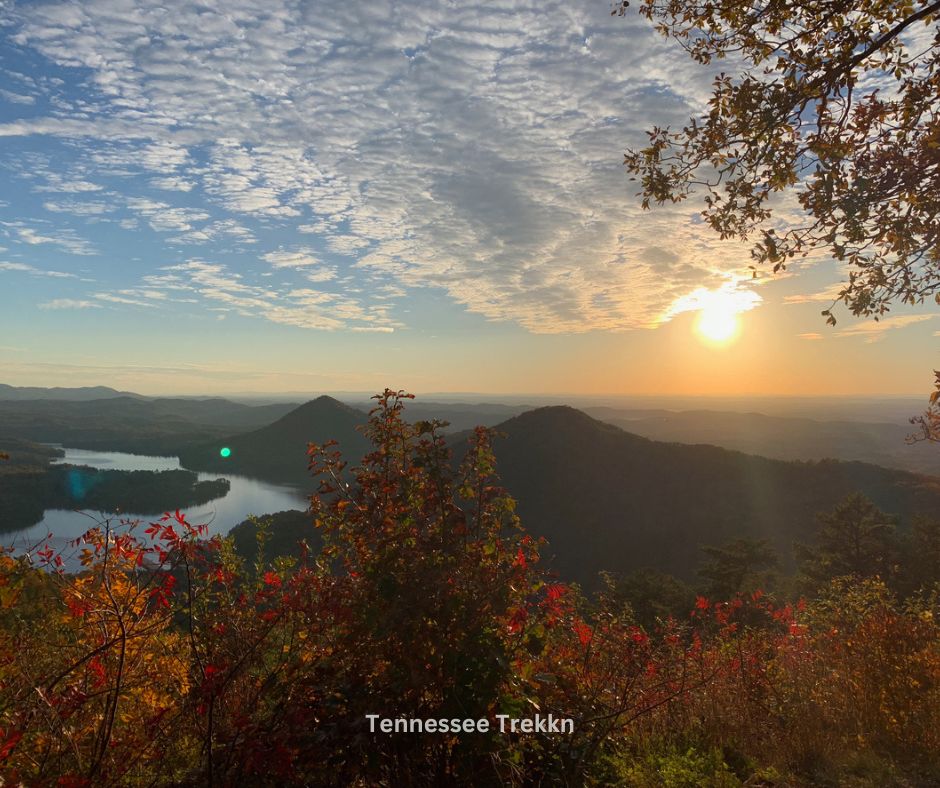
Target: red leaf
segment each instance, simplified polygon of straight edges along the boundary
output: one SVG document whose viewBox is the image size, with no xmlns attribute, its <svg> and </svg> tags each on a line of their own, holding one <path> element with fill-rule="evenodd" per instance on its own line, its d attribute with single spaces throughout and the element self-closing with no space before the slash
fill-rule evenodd
<svg viewBox="0 0 940 788">
<path fill-rule="evenodd" d="M 6 760 L 15 748 L 18 743 L 22 738 L 22 733 L 14 730 L 8 730 L 0 728 L 0 762 Z"/>
</svg>

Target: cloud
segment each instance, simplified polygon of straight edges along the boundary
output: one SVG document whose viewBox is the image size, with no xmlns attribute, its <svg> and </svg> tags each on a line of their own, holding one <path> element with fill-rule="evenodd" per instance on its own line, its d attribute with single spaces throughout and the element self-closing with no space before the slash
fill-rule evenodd
<svg viewBox="0 0 940 788">
<path fill-rule="evenodd" d="M 258 241 L 250 229 L 232 219 L 226 219 L 212 222 L 197 229 L 193 229 L 180 235 L 169 239 L 169 243 L 176 244 L 202 244 L 225 239 L 233 241 L 239 244 L 253 244 Z"/>
<path fill-rule="evenodd" d="M 86 357 L 63 362 L 17 362 L 5 360 L 4 372 L 7 380 L 18 385 L 31 385 L 54 378 L 64 385 L 97 385 L 104 377 L 117 387 L 145 393 L 164 393 L 179 394 L 188 390 L 204 394 L 210 390 L 224 394 L 250 387 L 275 392 L 293 391 L 314 392 L 339 389 L 373 392 L 392 376 L 388 370 L 363 371 L 359 369 L 336 369 L 327 373 L 293 368 L 284 370 L 276 369 L 262 370 L 248 365 L 222 364 L 191 364 L 159 365 L 115 363 L 109 359 Z M 168 392 L 167 381 L 172 381 Z"/>
<path fill-rule="evenodd" d="M 200 210 L 181 207 L 174 207 L 167 203 L 146 198 L 131 197 L 127 199 L 127 204 L 130 209 L 147 220 L 151 228 L 159 232 L 177 231 L 184 232 L 193 230 L 194 224 L 210 219 L 210 214 Z"/>
<path fill-rule="evenodd" d="M 92 309 L 101 308 L 99 304 L 86 300 L 63 298 L 40 303 L 39 308 L 47 310 L 76 309 Z"/>
<path fill-rule="evenodd" d="M 335 268 L 323 265 L 315 254 L 309 248 L 300 248 L 292 251 L 282 250 L 266 253 L 261 257 L 276 269 L 300 269 L 304 278 L 309 282 L 314 283 L 326 282 L 335 279 L 337 275 Z"/>
<path fill-rule="evenodd" d="M 355 255 L 361 250 L 370 246 L 370 241 L 366 238 L 354 235 L 337 234 L 337 235 L 327 234 L 328 244 L 331 250 L 340 254 L 351 256 Z"/>
<path fill-rule="evenodd" d="M 103 187 L 90 181 L 79 179 L 66 179 L 53 172 L 46 172 L 46 183 L 36 186 L 36 191 L 45 192 L 72 193 L 84 193 L 101 191 Z"/>
<path fill-rule="evenodd" d="M 158 189 L 170 191 L 189 192 L 195 187 L 194 181 L 185 179 L 177 176 L 154 178 L 149 181 L 150 186 Z"/>
<path fill-rule="evenodd" d="M 308 282 L 317 283 L 327 282 L 336 278 L 336 274 L 334 270 L 329 268 L 322 267 L 317 269 L 305 269 L 302 275 Z"/>
<path fill-rule="evenodd" d="M 262 257 L 275 268 L 298 268 L 318 265 L 319 261 L 310 249 L 304 248 L 292 251 L 278 250 L 278 251 L 266 253 Z"/>
<path fill-rule="evenodd" d="M 835 283 L 817 292 L 806 294 L 797 294 L 785 296 L 783 300 L 784 304 L 796 304 L 822 302 L 831 303 L 838 300 L 840 291 L 845 287 L 840 283 Z"/>
<path fill-rule="evenodd" d="M 393 304 L 385 301 L 369 304 L 348 294 L 305 287 L 301 288 L 277 287 L 249 283 L 245 277 L 222 264 L 198 260 L 191 260 L 184 263 L 165 267 L 162 274 L 144 276 L 142 288 L 119 291 L 115 294 L 97 294 L 95 298 L 120 303 L 135 303 L 146 293 L 160 293 L 178 303 L 185 300 L 180 294 L 192 295 L 191 301 L 207 311 L 234 312 L 243 317 L 254 319 L 260 318 L 279 324 L 314 330 L 339 330 L 392 332 L 402 324 L 391 315 Z"/>
<path fill-rule="evenodd" d="M 824 337 L 824 335 L 816 332 L 800 333 L 798 337 L 805 340 L 814 341 L 822 340 Z"/>
<path fill-rule="evenodd" d="M 189 163 L 189 154 L 185 147 L 171 141 L 161 140 L 145 146 L 135 154 L 133 162 L 141 164 L 144 168 L 156 172 L 165 172 L 175 170 Z"/>
<path fill-rule="evenodd" d="M 24 105 L 33 105 L 36 101 L 35 97 L 31 95 L 18 94 L 4 89 L 0 89 L 0 98 L 10 103 Z"/>
<path fill-rule="evenodd" d="M 88 216 L 86 217 L 98 216 L 113 211 L 114 207 L 106 203 L 98 201 L 93 201 L 81 202 L 74 200 L 65 200 L 61 201 L 47 201 L 43 203 L 43 207 L 48 211 L 55 213 L 65 213 L 77 216 Z"/>
<path fill-rule="evenodd" d="M 739 283 L 733 282 L 714 290 L 699 288 L 687 295 L 682 296 L 675 301 L 665 315 L 665 319 L 670 319 L 676 315 L 686 312 L 708 309 L 716 309 L 736 314 L 754 309 L 762 302 L 761 296 L 752 290 L 741 287 Z"/>
<path fill-rule="evenodd" d="M 836 336 L 841 337 L 859 336 L 864 337 L 866 343 L 873 343 L 881 340 L 887 331 L 904 328 L 910 325 L 933 319 L 937 315 L 922 314 L 918 315 L 896 316 L 874 320 L 870 320 L 846 327 L 836 332 Z"/>
<path fill-rule="evenodd" d="M 129 297 L 127 294 L 106 293 L 96 293 L 92 296 L 98 300 L 116 304 L 140 306 L 143 307 L 153 307 L 157 305 L 152 302 L 138 298 Z"/>
<path fill-rule="evenodd" d="M 9 36 L 16 45 L 34 50 L 90 87 L 81 98 L 61 89 L 48 115 L 0 124 L 0 135 L 54 135 L 69 143 L 83 167 L 107 177 L 110 189 L 126 178 L 126 203 L 155 230 L 174 232 L 177 243 L 223 244 L 232 239 L 198 225 L 225 212 L 260 238 L 262 228 L 290 228 L 316 236 L 314 247 L 344 257 L 361 286 L 377 277 L 407 290 L 434 287 L 468 310 L 492 320 L 515 322 L 535 332 L 622 330 L 654 325 L 677 314 L 675 305 L 700 289 L 714 291 L 735 280 L 751 260 L 745 247 L 713 238 L 691 224 L 686 205 L 642 214 L 621 165 L 623 147 L 644 142 L 647 126 L 682 123 L 704 104 L 712 75 L 638 19 L 611 19 L 606 5 L 591 0 L 443 3 L 415 0 L 402 8 L 382 0 L 367 5 L 330 0 L 307 4 L 273 0 L 261 12 L 251 0 L 184 2 L 87 0 L 79 5 L 53 1 L 11 7 Z M 139 194 L 140 178 L 162 191 L 160 201 Z M 297 268 L 285 258 L 267 262 L 278 268 Z M 311 321 L 328 324 L 323 313 Z"/>
<path fill-rule="evenodd" d="M 0 271 L 22 272 L 37 276 L 57 278 L 78 278 L 75 274 L 54 270 L 39 269 L 27 264 L 16 262 L 4 262 L 0 261 Z"/>
<path fill-rule="evenodd" d="M 4 234 L 17 242 L 30 246 L 41 245 L 54 245 L 74 255 L 83 256 L 96 255 L 95 248 L 86 240 L 81 238 L 71 229 L 63 228 L 50 231 L 41 231 L 25 225 L 23 222 L 0 222 L 0 226 L 5 227 Z"/>
</svg>

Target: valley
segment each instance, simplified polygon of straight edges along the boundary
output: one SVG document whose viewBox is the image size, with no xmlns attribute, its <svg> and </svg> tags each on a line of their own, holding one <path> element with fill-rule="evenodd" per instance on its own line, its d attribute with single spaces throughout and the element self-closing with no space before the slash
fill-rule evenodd
<svg viewBox="0 0 940 788">
<path fill-rule="evenodd" d="M 628 574 L 644 567 L 693 579 L 703 546 L 740 538 L 766 540 L 792 568 L 794 542 L 807 539 L 815 526 L 815 518 L 850 493 L 860 490 L 881 508 L 900 517 L 903 531 L 918 513 L 935 511 L 940 503 L 940 481 L 927 472 L 936 465 L 929 446 L 907 447 L 902 425 L 855 422 L 825 422 L 752 413 L 587 408 L 587 412 L 566 406 L 535 407 L 417 402 L 406 406 L 408 419 L 456 417 L 446 436 L 457 466 L 467 440 L 465 428 L 474 418 L 495 428 L 498 471 L 530 533 L 548 540 L 544 555 L 558 576 L 592 586 L 602 570 Z M 220 399 L 149 399 L 116 393 L 105 400 L 0 400 L 0 436 L 6 435 L 11 459 L 0 477 L 4 498 L 11 503 L 5 530 L 10 533 L 42 522 L 44 510 L 85 508 L 146 514 L 213 503 L 207 515 L 215 532 L 248 531 L 247 516 L 283 513 L 272 521 L 272 548 L 290 553 L 295 533 L 313 534 L 305 525 L 304 497 L 315 489 L 307 467 L 307 444 L 335 440 L 352 468 L 369 447 L 360 429 L 368 413 L 325 395 L 301 404 L 247 405 Z M 158 470 L 95 470 L 52 465 L 60 451 L 26 441 L 51 440 L 105 453 L 135 448 L 132 464 L 143 454 L 165 456 Z"/>
</svg>

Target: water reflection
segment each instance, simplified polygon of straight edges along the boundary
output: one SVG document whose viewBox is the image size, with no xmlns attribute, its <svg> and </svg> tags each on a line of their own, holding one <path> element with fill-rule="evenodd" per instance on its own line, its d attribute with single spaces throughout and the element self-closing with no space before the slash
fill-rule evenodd
<svg viewBox="0 0 940 788">
<path fill-rule="evenodd" d="M 307 501 L 303 492 L 294 487 L 273 484 L 237 475 L 224 474 L 231 484 L 227 495 L 204 504 L 185 508 L 188 520 L 194 524 L 209 523 L 209 534 L 226 533 L 249 515 L 260 515 L 290 509 L 306 509 Z M 91 512 L 86 513 L 54 509 L 48 509 L 39 523 L 8 536 L 4 541 L 21 549 L 41 542 L 48 533 L 53 533 L 52 546 L 60 549 L 94 525 L 94 517 L 112 516 L 116 518 L 152 520 L 162 513 L 124 513 L 120 514 Z M 64 456 L 55 462 L 90 466 L 98 469 L 132 471 L 137 470 L 156 471 L 180 469 L 179 459 L 175 457 L 146 456 L 117 452 L 106 452 L 66 448 Z M 222 474 L 199 472 L 199 481 L 221 478 Z"/>
</svg>

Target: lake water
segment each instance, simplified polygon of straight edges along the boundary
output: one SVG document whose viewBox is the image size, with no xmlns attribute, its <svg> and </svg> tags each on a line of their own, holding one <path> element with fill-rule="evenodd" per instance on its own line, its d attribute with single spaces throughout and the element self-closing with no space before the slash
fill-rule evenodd
<svg viewBox="0 0 940 788">
<path fill-rule="evenodd" d="M 291 509 L 307 509 L 307 498 L 296 488 L 273 484 L 237 475 L 199 472 L 199 480 L 225 478 L 230 481 L 230 489 L 227 495 L 204 504 L 184 508 L 188 521 L 194 525 L 207 523 L 210 534 L 225 533 L 252 514 L 259 515 Z M 60 549 L 96 524 L 91 517 L 116 516 L 111 513 L 83 512 L 51 509 L 45 511 L 43 519 L 38 523 L 14 534 L 0 535 L 0 543 L 11 544 L 20 549 L 33 545 L 43 540 L 47 534 L 53 533 L 52 546 Z M 66 448 L 64 457 L 55 462 L 88 466 L 105 470 L 138 470 L 157 471 L 181 468 L 177 457 L 148 456 L 116 452 L 104 452 Z M 161 513 L 147 513 L 129 514 L 121 513 L 121 519 L 155 520 Z"/>
</svg>

